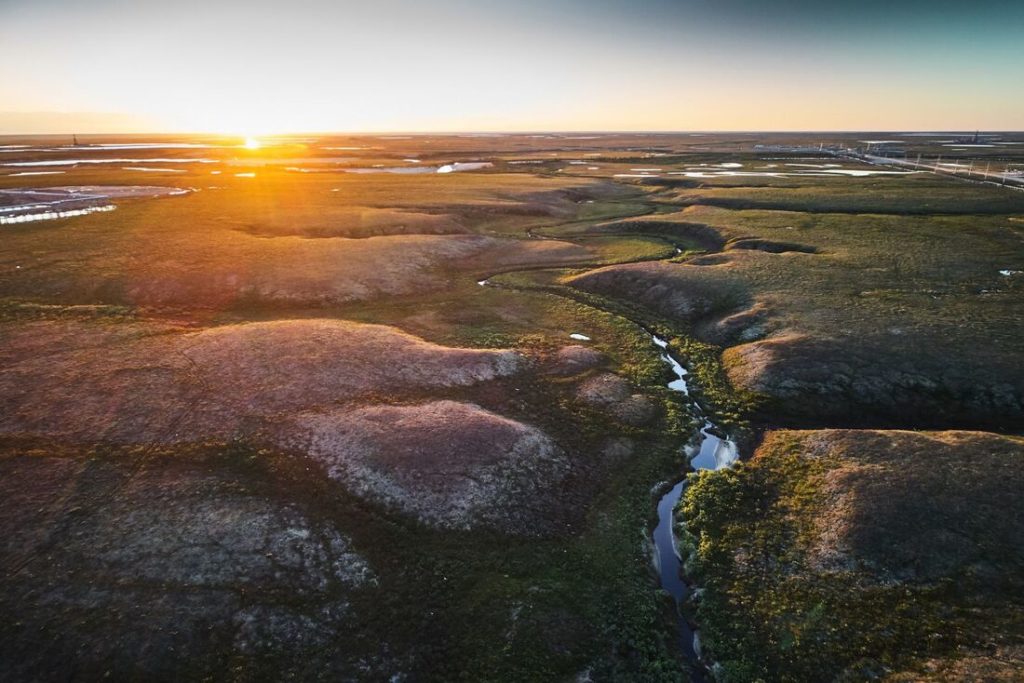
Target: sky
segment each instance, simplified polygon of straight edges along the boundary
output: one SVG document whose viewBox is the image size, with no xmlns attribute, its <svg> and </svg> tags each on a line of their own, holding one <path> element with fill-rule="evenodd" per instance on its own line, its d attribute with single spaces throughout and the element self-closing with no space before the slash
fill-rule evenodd
<svg viewBox="0 0 1024 683">
<path fill-rule="evenodd" d="M 456 131 L 1024 130 L 1024 0 L 858 0 L 366 0 L 0 0 L 0 134 L 91 132 L 207 132 L 250 135 L 303 132 Z"/>
</svg>

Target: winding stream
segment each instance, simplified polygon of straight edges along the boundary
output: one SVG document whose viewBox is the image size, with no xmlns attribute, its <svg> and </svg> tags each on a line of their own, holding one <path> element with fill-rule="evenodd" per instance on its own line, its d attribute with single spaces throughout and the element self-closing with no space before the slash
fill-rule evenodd
<svg viewBox="0 0 1024 683">
<path fill-rule="evenodd" d="M 658 522 L 651 536 L 655 546 L 655 563 L 662 588 L 671 595 L 675 603 L 680 636 L 680 646 L 691 668 L 691 680 L 698 682 L 705 681 L 704 668 L 701 658 L 698 633 L 679 612 L 679 607 L 689 594 L 690 589 L 681 577 L 682 562 L 677 549 L 673 528 L 674 510 L 686 485 L 685 479 L 678 482 L 659 500 L 657 508 Z M 716 470 L 731 466 L 738 458 L 738 447 L 730 440 L 721 438 L 712 433 L 715 425 L 705 417 L 700 433 L 699 445 L 685 447 L 693 470 L 711 469 Z M 686 378 L 688 371 L 667 352 L 668 342 L 652 334 L 652 341 L 663 350 L 661 359 L 669 365 L 678 378 L 668 384 L 669 388 L 690 397 Z M 703 412 L 695 401 L 691 401 L 692 408 L 698 416 Z"/>
<path fill-rule="evenodd" d="M 679 639 L 678 645 L 688 665 L 691 682 L 704 683 L 707 679 L 707 666 L 702 658 L 698 631 L 681 614 L 679 608 L 692 591 L 682 577 L 682 561 L 677 548 L 673 527 L 675 508 L 681 497 L 687 482 L 683 479 L 674 484 L 658 501 L 657 510 L 658 522 L 652 533 L 654 548 L 653 560 L 658 574 L 661 588 L 671 595 L 675 605 Z M 688 371 L 668 352 L 668 341 L 651 333 L 652 342 L 662 350 L 661 358 L 672 370 L 677 378 L 668 383 L 668 388 L 681 393 L 689 399 L 691 412 L 703 418 L 703 424 L 699 431 L 699 439 L 685 445 L 684 449 L 693 470 L 717 470 L 729 467 L 739 459 L 738 448 L 733 441 L 715 435 L 716 426 L 703 412 L 698 403 L 690 397 L 687 379 Z M 490 280 L 486 278 L 476 283 L 481 286 L 491 285 Z M 577 333 L 570 335 L 573 339 L 586 337 Z"/>
</svg>

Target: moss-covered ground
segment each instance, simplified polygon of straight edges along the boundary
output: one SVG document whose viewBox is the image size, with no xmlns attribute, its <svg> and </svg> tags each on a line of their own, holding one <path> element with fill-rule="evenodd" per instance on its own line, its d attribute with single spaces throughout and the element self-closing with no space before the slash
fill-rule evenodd
<svg viewBox="0 0 1024 683">
<path fill-rule="evenodd" d="M 0 332 L 7 341 L 42 321 L 69 335 L 49 342 L 46 353 L 69 354 L 88 339 L 108 339 L 87 352 L 119 358 L 117 335 L 166 325 L 169 335 L 263 322 L 313 318 L 385 325 L 442 346 L 514 350 L 528 360 L 518 373 L 467 384 L 387 386 L 315 409 L 447 400 L 465 402 L 543 431 L 566 455 L 572 468 L 544 534 L 440 529 L 356 495 L 293 449 L 267 444 L 263 434 L 282 414 L 249 422 L 230 440 L 73 441 L 11 427 L 28 409 L 29 388 L 5 397 L 0 465 L 12 487 L 2 554 L 0 677 L 19 681 L 55 677 L 248 680 L 685 680 L 669 600 L 655 589 L 648 539 L 658 486 L 687 472 L 681 449 L 697 422 L 665 383 L 671 378 L 649 334 L 663 335 L 691 372 L 692 392 L 717 425 L 748 446 L 777 425 L 918 427 L 925 410 L 943 425 L 1020 429 L 1009 408 L 1018 395 L 1024 228 L 1024 194 L 935 176 L 716 175 L 717 171 L 814 170 L 786 164 L 856 164 L 804 152 L 755 152 L 752 144 L 816 143 L 785 136 L 608 136 L 593 140 L 442 137 L 373 142 L 362 160 L 338 162 L 315 145 L 217 152 L 215 165 L 182 164 L 183 173 L 148 175 L 104 164 L 31 179 L 34 186 L 153 183 L 194 190 L 180 197 L 122 202 L 114 212 L 0 227 Z M 695 616 L 723 681 L 948 678 L 974 661 L 994 671 L 1019 653 L 1019 514 L 986 526 L 999 508 L 974 501 L 1003 500 L 1019 485 L 1019 442 L 999 436 L 900 436 L 855 430 L 834 446 L 817 432 L 774 433 L 748 464 L 695 479 L 681 509 L 693 553 L 690 567 L 704 588 Z M 166 528 L 193 506 L 208 514 L 208 490 L 232 493 L 212 528 L 262 531 L 272 519 L 301 520 L 317 539 L 339 534 L 373 571 L 373 581 L 309 591 L 309 567 L 279 557 L 281 572 L 264 586 L 243 577 L 211 585 L 206 578 L 224 551 L 194 526 Z M 580 384 L 604 371 L 618 374 L 657 408 L 647 423 L 628 424 L 580 397 Z M 176 552 L 165 560 L 171 570 L 200 566 L 187 580 L 142 576 L 145 555 L 81 554 L 89 539 L 108 549 L 134 530 Z M 434 175 L 341 172 L 343 168 L 399 165 L 412 154 L 429 164 L 486 159 L 495 165 L 479 172 Z M 100 380 L 89 408 L 142 372 L 180 371 L 183 360 L 147 356 Z M 832 378 L 868 368 L 883 389 L 814 394 L 821 377 L 802 378 L 792 369 L 811 365 Z M 770 381 L 742 382 L 759 357 L 735 350 L 767 342 L 784 362 Z M 889 566 L 877 550 L 909 538 L 899 519 L 912 519 L 933 538 Z M 256 608 L 271 635 L 264 649 L 243 649 L 238 616 Z M 584 286 L 590 277 L 619 268 L 657 274 L 637 288 Z M 945 381 L 950 367 L 975 382 L 984 398 L 921 388 Z M 891 372 L 899 373 L 907 404 L 925 407 L 912 414 L 878 400 Z M 962 522 L 977 554 L 922 568 L 944 544 L 964 544 Z M 597 351 L 587 366 L 551 371 L 568 345 Z M 30 348 L 5 343 L 6 372 L 25 372 Z M 945 518 L 926 502 L 938 497 L 964 514 Z M 988 424 L 978 416 L 1002 395 L 1009 401 Z M 27 178 L 3 172 L 0 188 L 27 187 Z M 706 300 L 683 312 L 695 283 Z M 870 515 L 869 500 L 889 501 L 887 514 Z M 960 465 L 979 451 L 991 469 Z M 138 500 L 142 518 L 111 505 Z M 363 146 L 367 140 L 338 137 L 331 146 Z M 28 151 L 13 159 L 48 160 L 52 153 Z"/>
</svg>

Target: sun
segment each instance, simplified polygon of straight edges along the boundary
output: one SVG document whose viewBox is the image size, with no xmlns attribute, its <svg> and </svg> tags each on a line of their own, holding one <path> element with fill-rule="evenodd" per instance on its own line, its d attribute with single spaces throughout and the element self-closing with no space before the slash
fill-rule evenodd
<svg viewBox="0 0 1024 683">
<path fill-rule="evenodd" d="M 246 137 L 243 145 L 246 149 L 255 150 L 261 149 L 262 145 L 261 141 L 256 138 L 252 137 Z"/>
</svg>

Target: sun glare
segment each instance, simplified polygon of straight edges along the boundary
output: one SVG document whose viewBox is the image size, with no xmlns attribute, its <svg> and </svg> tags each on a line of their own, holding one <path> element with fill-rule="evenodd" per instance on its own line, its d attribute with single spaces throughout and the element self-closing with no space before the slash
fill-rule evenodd
<svg viewBox="0 0 1024 683">
<path fill-rule="evenodd" d="M 257 150 L 261 148 L 262 144 L 259 140 L 253 137 L 246 137 L 244 143 L 244 148 L 252 150 Z"/>
</svg>

